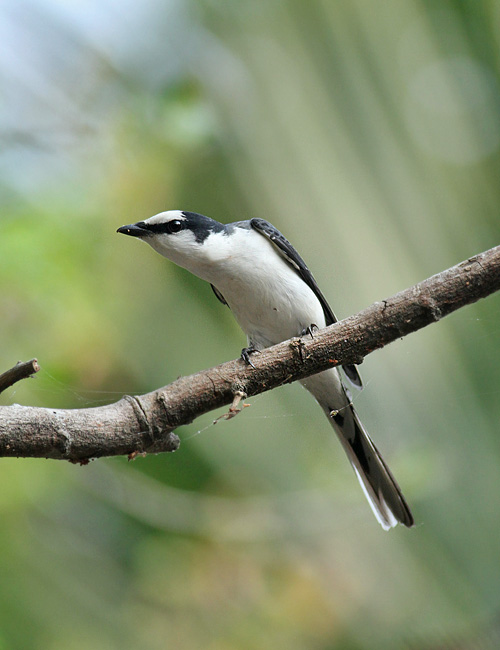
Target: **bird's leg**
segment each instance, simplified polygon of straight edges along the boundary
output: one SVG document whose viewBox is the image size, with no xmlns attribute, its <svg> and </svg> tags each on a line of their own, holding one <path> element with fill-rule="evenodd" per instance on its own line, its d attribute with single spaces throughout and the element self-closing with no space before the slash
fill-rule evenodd
<svg viewBox="0 0 500 650">
<path fill-rule="evenodd" d="M 313 323 L 307 327 L 303 329 L 300 336 L 302 337 L 306 335 L 307 334 L 309 334 L 311 338 L 314 338 L 313 333 L 314 329 L 318 330 L 319 329 L 317 325 Z"/>
<path fill-rule="evenodd" d="M 246 364 L 251 366 L 251 367 L 255 368 L 255 367 L 250 358 L 250 354 L 255 353 L 260 351 L 251 344 L 247 347 L 242 349 L 241 354 L 241 358 Z"/>
</svg>

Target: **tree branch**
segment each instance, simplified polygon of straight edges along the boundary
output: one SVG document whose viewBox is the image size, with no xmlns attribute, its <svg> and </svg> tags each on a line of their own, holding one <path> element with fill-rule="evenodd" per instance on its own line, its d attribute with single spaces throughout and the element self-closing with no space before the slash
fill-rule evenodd
<svg viewBox="0 0 500 650">
<path fill-rule="evenodd" d="M 27 362 L 19 362 L 13 367 L 0 375 L 0 393 L 17 382 L 23 379 L 31 376 L 40 370 L 37 359 L 33 359 Z"/>
<path fill-rule="evenodd" d="M 131 457 L 144 452 L 175 451 L 179 445 L 179 438 L 171 432 L 177 427 L 190 422 L 202 414 L 231 403 L 238 392 L 251 396 L 338 365 L 361 363 L 366 355 L 433 322 L 500 289 L 500 245 L 461 263 L 331 326 L 313 334 L 314 338 L 307 337 L 283 342 L 252 357 L 255 368 L 248 367 L 240 360 L 232 361 L 178 380 L 167 386 L 142 396 L 126 396 L 114 404 L 93 408 L 69 410 L 29 407 L 16 405 L 0 407 L 0 456 L 45 457 L 84 463 L 94 457 L 127 454 Z"/>
</svg>

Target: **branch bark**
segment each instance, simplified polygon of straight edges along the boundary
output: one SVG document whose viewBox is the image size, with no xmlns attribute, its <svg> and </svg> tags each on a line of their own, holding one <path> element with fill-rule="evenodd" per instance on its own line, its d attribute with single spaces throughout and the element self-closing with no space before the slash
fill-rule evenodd
<svg viewBox="0 0 500 650">
<path fill-rule="evenodd" d="M 0 407 L 0 456 L 55 458 L 84 463 L 90 458 L 126 454 L 134 458 L 136 454 L 175 451 L 179 446 L 179 440 L 172 430 L 207 412 L 231 403 L 238 392 L 251 396 L 338 365 L 361 363 L 367 354 L 432 323 L 460 308 L 500 290 L 500 245 L 461 263 L 331 326 L 315 333 L 313 338 L 296 338 L 271 347 L 252 357 L 255 368 L 247 366 L 240 360 L 230 361 L 215 367 L 178 380 L 169 385 L 142 396 L 126 396 L 116 403 L 101 407 L 70 410 L 21 406 L 16 404 Z"/>
</svg>

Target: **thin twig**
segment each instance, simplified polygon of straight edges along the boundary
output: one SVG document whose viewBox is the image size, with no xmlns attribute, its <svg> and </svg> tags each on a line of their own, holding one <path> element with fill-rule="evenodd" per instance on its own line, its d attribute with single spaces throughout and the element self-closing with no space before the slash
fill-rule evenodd
<svg viewBox="0 0 500 650">
<path fill-rule="evenodd" d="M 0 375 L 0 393 L 1 393 L 16 382 L 31 376 L 40 370 L 37 359 L 33 359 L 26 362 L 18 362 L 15 366 L 1 374 Z"/>
<path fill-rule="evenodd" d="M 241 391 L 237 391 L 234 395 L 233 401 L 228 411 L 215 419 L 213 423 L 214 425 L 222 419 L 227 420 L 234 418 L 237 415 L 245 408 L 250 406 L 250 404 L 243 403 L 240 407 L 241 400 L 246 398 L 246 394 Z"/>
</svg>

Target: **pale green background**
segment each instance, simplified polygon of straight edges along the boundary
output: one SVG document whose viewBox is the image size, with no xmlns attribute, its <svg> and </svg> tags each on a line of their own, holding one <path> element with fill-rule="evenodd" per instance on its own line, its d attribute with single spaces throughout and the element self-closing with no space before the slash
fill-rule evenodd
<svg viewBox="0 0 500 650">
<path fill-rule="evenodd" d="M 355 0 L 215 0 L 123 2 L 116 0 L 5 0 L 0 9 L 0 370 L 36 355 L 43 370 L 2 395 L 1 403 L 69 407 L 94 406 L 161 386 L 176 378 L 236 357 L 246 341 L 228 312 L 203 284 L 138 242 L 115 234 L 116 228 L 169 208 L 199 211 L 226 222 L 258 216 L 271 220 L 299 248 L 337 314 L 344 317 L 498 243 L 500 191 L 500 3 L 491 1 Z M 300 386 L 288 386 L 257 398 L 237 419 L 212 425 L 214 413 L 178 431 L 183 443 L 178 453 L 142 459 L 97 461 L 85 467 L 44 460 L 0 460 L 0 648 L 89 649 L 261 650 L 265 649 L 500 648 L 500 301 L 495 295 L 369 357 L 361 367 L 366 389 L 355 397 L 356 407 L 403 487 L 418 526 L 384 533 L 374 520 L 352 471 L 320 410 Z"/>
</svg>

